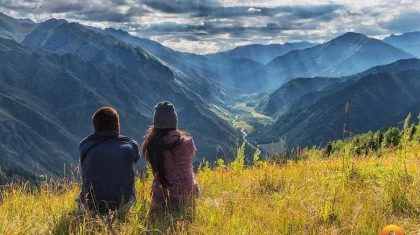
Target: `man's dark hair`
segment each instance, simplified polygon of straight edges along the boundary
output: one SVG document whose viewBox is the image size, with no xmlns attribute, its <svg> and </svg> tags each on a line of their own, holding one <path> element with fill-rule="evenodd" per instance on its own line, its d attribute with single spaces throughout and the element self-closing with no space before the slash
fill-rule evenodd
<svg viewBox="0 0 420 235">
<path fill-rule="evenodd" d="M 117 112 L 114 108 L 108 107 L 102 107 L 95 112 L 92 117 L 94 129 L 96 131 L 101 131 L 108 130 L 115 131 L 117 128 L 119 124 L 119 116 Z"/>
</svg>

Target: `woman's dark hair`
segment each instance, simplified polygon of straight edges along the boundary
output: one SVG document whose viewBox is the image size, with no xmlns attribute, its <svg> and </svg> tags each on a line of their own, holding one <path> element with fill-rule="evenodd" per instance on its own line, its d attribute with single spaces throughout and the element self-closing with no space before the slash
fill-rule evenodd
<svg viewBox="0 0 420 235">
<path fill-rule="evenodd" d="M 185 135 L 185 132 L 173 128 L 167 129 L 157 129 L 151 126 L 148 130 L 144 138 L 145 139 L 141 147 L 141 151 L 146 160 L 151 164 L 152 169 L 154 176 L 158 178 L 162 186 L 166 186 L 170 185 L 167 180 L 165 176 L 165 167 L 164 163 L 165 159 L 164 150 L 171 150 L 181 144 Z M 164 138 L 166 134 L 174 130 L 178 131 L 180 134 L 180 138 L 171 143 L 164 143 Z"/>
</svg>

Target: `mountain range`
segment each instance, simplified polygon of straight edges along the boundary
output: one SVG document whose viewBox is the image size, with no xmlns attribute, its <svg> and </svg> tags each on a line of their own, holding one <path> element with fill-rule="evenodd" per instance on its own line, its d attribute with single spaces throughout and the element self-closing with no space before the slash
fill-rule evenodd
<svg viewBox="0 0 420 235">
<path fill-rule="evenodd" d="M 235 59 L 246 58 L 257 62 L 264 65 L 270 62 L 277 57 L 282 56 L 293 50 L 301 50 L 315 46 L 318 44 L 303 41 L 303 42 L 265 45 L 259 44 L 255 44 L 240 46 L 228 51 L 211 54 L 206 55 L 207 58 L 216 59 L 222 59 L 228 58 Z"/>
<path fill-rule="evenodd" d="M 347 131 L 354 134 L 366 132 L 370 130 L 380 130 L 396 124 L 396 114 L 399 118 L 407 116 L 410 111 L 415 117 L 420 111 L 418 102 L 420 101 L 420 59 L 409 59 L 398 61 L 387 65 L 375 67 L 355 75 L 339 78 L 300 78 L 290 81 L 274 92 L 254 103 L 263 112 L 276 118 L 273 124 L 265 126 L 250 136 L 259 143 L 272 142 L 280 138 L 285 138 L 289 147 L 319 145 L 324 145 L 332 140 L 343 138 L 344 123 Z M 344 114 L 348 103 L 348 108 L 348 114 Z"/>
<path fill-rule="evenodd" d="M 292 51 L 283 56 L 276 58 L 265 66 L 265 72 L 270 78 L 270 85 L 278 86 L 287 81 L 297 77 L 304 77 L 325 76 L 329 77 L 346 76 L 363 71 L 377 65 L 386 64 L 402 59 L 412 58 L 415 56 L 375 39 L 370 38 L 362 34 L 354 33 L 347 33 L 325 43 L 311 48 L 303 50 Z"/>
<path fill-rule="evenodd" d="M 410 53 L 418 57 L 420 57 L 420 32 L 410 32 L 399 35 L 395 35 L 393 34 L 383 39 L 383 42 L 387 43 Z"/>
<path fill-rule="evenodd" d="M 8 16 L 0 12 L 0 37 L 8 39 L 10 39 L 18 41 L 22 41 L 25 36 L 30 33 L 33 29 L 37 27 L 37 25 L 36 24 L 30 23 L 17 19 Z"/>
<path fill-rule="evenodd" d="M 207 78 L 220 83 L 226 88 L 234 88 L 247 92 L 261 92 L 273 89 L 296 77 L 311 77 L 318 76 L 329 77 L 346 76 L 357 73 L 378 65 L 390 63 L 402 59 L 415 58 L 416 56 L 379 40 L 370 38 L 362 34 L 354 33 L 347 33 L 320 45 L 307 42 L 263 45 L 255 44 L 237 47 L 231 50 L 202 56 L 194 54 L 178 52 L 149 39 L 135 37 L 126 32 L 110 28 L 104 29 L 92 28 L 93 30 L 107 34 L 141 47 L 168 64 L 193 77 L 198 76 Z M 231 89 L 230 92 L 235 92 Z"/>
<path fill-rule="evenodd" d="M 189 77 L 179 71 L 164 64 L 157 58 L 141 48 L 118 40 L 111 36 L 100 34 L 75 23 L 69 23 L 63 20 L 52 19 L 35 26 L 19 23 L 22 28 L 32 29 L 19 41 L 0 38 L 0 80 L 2 84 L 2 124 L 1 166 L 20 167 L 32 172 L 51 172 L 59 175 L 64 163 L 76 165 L 77 161 L 77 143 L 85 136 L 93 131 L 90 118 L 93 112 L 102 105 L 111 105 L 120 112 L 123 134 L 132 136 L 140 142 L 148 125 L 152 124 L 153 107 L 158 101 L 169 100 L 175 104 L 180 118 L 180 127 L 188 130 L 195 138 L 197 147 L 200 151 L 197 160 L 205 157 L 209 159 L 215 158 L 218 151 L 227 153 L 236 140 L 237 132 L 229 123 L 221 107 L 220 94 L 225 92 L 221 87 L 209 80 Z M 12 37 L 14 31 L 7 31 Z"/>
<path fill-rule="evenodd" d="M 76 166 L 78 159 L 77 145 L 81 139 L 92 132 L 91 115 L 98 108 L 104 105 L 114 106 L 120 112 L 122 132 L 140 142 L 148 126 L 152 124 L 153 108 L 156 103 L 165 100 L 172 101 L 177 109 L 181 128 L 185 129 L 194 137 L 197 148 L 196 162 L 221 158 L 228 160 L 234 155 L 236 143 L 242 138 L 259 144 L 271 142 L 283 138 L 289 147 L 324 144 L 329 141 L 343 137 L 343 125 L 354 133 L 377 130 L 398 124 L 407 112 L 419 112 L 420 92 L 420 60 L 416 59 L 417 36 L 412 33 L 397 36 L 393 35 L 381 41 L 356 33 L 347 33 L 322 44 L 315 44 L 307 42 L 264 45 L 255 44 L 238 47 L 228 51 L 205 55 L 179 52 L 149 39 L 134 36 L 124 31 L 111 28 L 102 29 L 56 19 L 35 23 L 28 19 L 16 19 L 0 13 L 0 165 L 4 168 L 14 168 L 37 174 L 48 172 L 54 175 L 62 174 L 63 164 Z M 253 110 L 253 116 L 269 118 L 272 122 L 250 128 L 255 130 L 243 138 L 240 129 L 233 125 L 238 119 L 237 103 L 248 103 L 244 110 Z M 348 102 L 350 109 L 345 117 L 344 110 Z"/>
<path fill-rule="evenodd" d="M 186 74 L 192 77 L 205 77 L 222 84 L 227 88 L 231 88 L 229 93 L 236 92 L 232 89 L 253 90 L 261 86 L 261 84 L 254 84 L 254 81 L 259 83 L 258 79 L 248 78 L 248 75 L 258 71 L 264 74 L 264 64 L 272 59 L 285 54 L 293 50 L 309 48 L 317 44 L 307 42 L 266 45 L 255 44 L 238 47 L 229 51 L 201 56 L 194 54 L 175 51 L 156 42 L 148 39 L 133 36 L 126 32 L 110 28 L 103 29 L 88 27 L 88 28 L 101 33 L 113 36 L 121 40 L 138 46 L 148 51 L 166 63 L 176 68 Z M 250 81 L 244 81 L 245 78 Z"/>
</svg>

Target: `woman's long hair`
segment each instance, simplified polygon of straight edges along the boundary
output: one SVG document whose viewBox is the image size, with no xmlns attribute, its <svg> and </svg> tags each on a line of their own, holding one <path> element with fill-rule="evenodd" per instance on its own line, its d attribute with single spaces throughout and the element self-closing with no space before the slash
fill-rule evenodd
<svg viewBox="0 0 420 235">
<path fill-rule="evenodd" d="M 158 178 L 162 186 L 166 186 L 170 185 L 167 180 L 165 176 L 165 159 L 164 150 L 168 150 L 170 151 L 181 144 L 186 133 L 182 131 L 173 128 L 167 129 L 157 129 L 151 126 L 146 133 L 144 142 L 142 143 L 141 150 L 145 158 L 151 165 L 154 176 Z M 164 138 L 169 132 L 174 130 L 178 131 L 180 135 L 180 138 L 171 143 L 165 143 Z"/>
</svg>

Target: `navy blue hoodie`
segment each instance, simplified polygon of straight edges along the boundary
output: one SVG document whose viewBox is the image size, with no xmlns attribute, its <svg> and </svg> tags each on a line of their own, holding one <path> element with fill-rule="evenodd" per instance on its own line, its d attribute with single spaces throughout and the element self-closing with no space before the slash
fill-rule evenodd
<svg viewBox="0 0 420 235">
<path fill-rule="evenodd" d="M 103 210 L 105 206 L 108 209 L 116 209 L 120 206 L 126 203 L 135 196 L 136 191 L 134 182 L 135 178 L 135 165 L 139 159 L 139 147 L 137 142 L 130 138 L 121 135 L 114 131 L 97 131 L 81 141 L 79 148 L 81 156 L 86 155 L 81 165 L 82 173 L 82 191 L 80 197 L 82 202 L 91 209 L 96 209 Z M 106 140 L 103 142 L 91 148 L 95 143 Z"/>
</svg>

